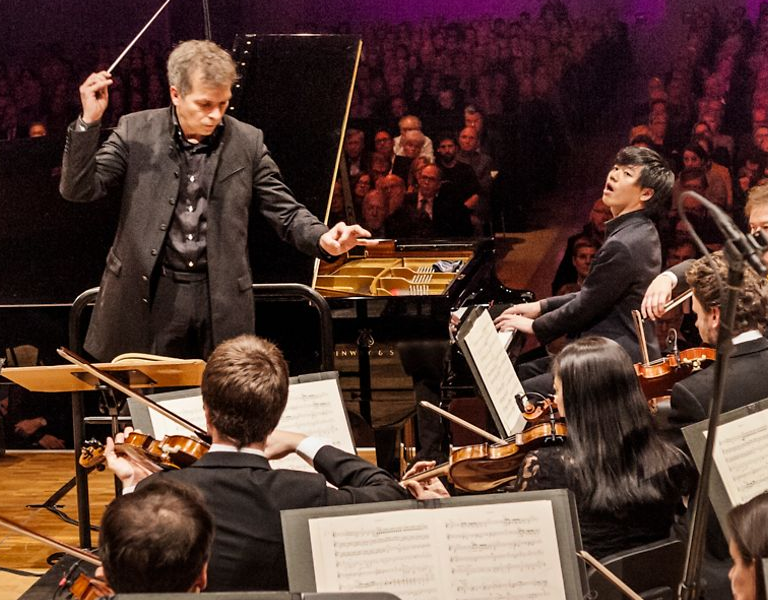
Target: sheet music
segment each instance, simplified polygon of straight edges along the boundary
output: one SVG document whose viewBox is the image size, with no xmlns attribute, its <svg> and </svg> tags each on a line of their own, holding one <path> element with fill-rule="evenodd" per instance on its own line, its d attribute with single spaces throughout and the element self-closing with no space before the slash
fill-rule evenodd
<svg viewBox="0 0 768 600">
<path fill-rule="evenodd" d="M 514 335 L 514 331 L 508 331 L 504 332 L 500 331 L 497 331 L 497 334 L 505 350 L 508 348 L 512 341 Z M 451 313 L 460 319 L 468 309 L 468 307 L 459 307 Z"/>
<path fill-rule="evenodd" d="M 566 598 L 551 501 L 542 500 L 432 509 L 422 509 L 311 519 L 309 526 L 317 592 L 349 592 L 388 591 L 405 600 L 562 600 Z"/>
<path fill-rule="evenodd" d="M 355 455 L 355 448 L 337 378 L 316 381 L 290 384 L 287 405 L 277 428 L 281 430 L 304 433 L 323 438 L 336 447 Z M 296 454 L 292 454 L 282 459 L 271 462 L 272 467 L 314 472 L 311 466 Z"/>
<path fill-rule="evenodd" d="M 207 429 L 200 388 L 190 388 L 186 396 L 169 399 L 155 400 L 165 408 L 202 429 Z M 147 432 L 157 439 L 161 439 L 167 435 L 183 435 L 188 436 L 193 435 L 188 429 L 174 422 L 155 410 L 148 408 L 148 412 L 153 432 Z M 162 393 L 157 395 L 162 397 Z M 149 397 L 155 399 L 153 395 Z"/>
<path fill-rule="evenodd" d="M 713 455 L 715 463 L 724 485 L 732 506 L 743 504 L 764 491 L 768 490 L 768 441 L 768 411 L 759 411 L 718 426 Z"/>
<path fill-rule="evenodd" d="M 355 448 L 337 378 L 331 378 L 314 381 L 290 384 L 287 404 L 277 428 L 323 438 L 333 446 L 354 454 Z M 172 399 L 163 399 L 163 393 L 152 396 L 157 402 L 183 418 L 206 430 L 206 425 L 200 388 L 189 389 L 183 397 L 179 397 L 179 392 L 172 392 L 176 397 Z M 154 410 L 148 409 L 152 430 L 151 434 L 156 438 L 161 438 L 166 435 L 189 435 L 189 431 Z M 310 472 L 314 472 L 313 468 L 295 453 L 282 459 L 269 462 L 273 468 L 292 469 Z"/>
<path fill-rule="evenodd" d="M 522 431 L 525 425 L 525 421 L 515 400 L 515 395 L 524 393 L 522 385 L 504 348 L 488 311 L 484 310 L 476 319 L 464 339 L 473 360 L 507 435 Z"/>
</svg>

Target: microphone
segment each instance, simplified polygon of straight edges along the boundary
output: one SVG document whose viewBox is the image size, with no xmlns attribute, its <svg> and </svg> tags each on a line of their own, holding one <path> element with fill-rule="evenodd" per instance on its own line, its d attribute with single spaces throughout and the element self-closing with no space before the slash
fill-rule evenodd
<svg viewBox="0 0 768 600">
<path fill-rule="evenodd" d="M 768 249 L 768 244 L 763 244 L 754 237 L 747 235 L 740 230 L 729 216 L 718 206 L 694 191 L 688 190 L 681 194 L 678 203 L 678 212 L 682 213 L 683 200 L 687 196 L 692 197 L 706 207 L 718 227 L 727 240 L 731 241 L 750 267 L 758 274 L 764 276 L 768 273 L 768 268 L 763 261 L 762 256 Z M 765 236 L 761 236 L 762 241 L 767 241 Z"/>
</svg>

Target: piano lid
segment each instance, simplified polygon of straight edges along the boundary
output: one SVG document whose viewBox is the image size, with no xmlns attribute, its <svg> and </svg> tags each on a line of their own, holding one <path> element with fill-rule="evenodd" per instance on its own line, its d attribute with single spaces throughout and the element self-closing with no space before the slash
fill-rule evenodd
<svg viewBox="0 0 768 600">
<path fill-rule="evenodd" d="M 236 36 L 234 52 L 240 75 L 229 110 L 232 115 L 263 130 L 266 144 L 282 173 L 284 180 L 301 202 L 322 221 L 326 220 L 335 176 L 341 155 L 341 143 L 345 129 L 357 65 L 362 45 L 358 37 L 350 35 L 264 35 L 248 34 Z M 314 261 L 280 241 L 261 215 L 253 210 L 250 228 L 250 257 L 255 282 L 296 282 L 311 284 Z"/>
</svg>

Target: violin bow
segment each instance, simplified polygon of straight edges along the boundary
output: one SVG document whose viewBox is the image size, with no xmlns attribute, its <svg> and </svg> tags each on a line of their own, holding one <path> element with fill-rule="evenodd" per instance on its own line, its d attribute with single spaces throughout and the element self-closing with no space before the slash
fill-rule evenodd
<svg viewBox="0 0 768 600">
<path fill-rule="evenodd" d="M 663 308 L 665 312 L 671 310 L 684 302 L 693 296 L 693 290 L 694 289 L 690 288 L 675 298 L 666 303 Z"/>
<path fill-rule="evenodd" d="M 445 418 L 463 427 L 492 442 L 502 444 L 506 441 L 505 440 L 494 435 L 442 409 L 426 401 L 421 401 L 420 405 L 439 414 Z"/>
<path fill-rule="evenodd" d="M 420 405 L 467 429 L 488 440 L 495 443 L 503 444 L 506 441 L 474 425 L 426 401 L 421 401 Z M 446 474 L 449 468 L 449 463 L 443 463 L 436 466 L 408 477 L 401 480 L 401 482 L 412 481 L 418 481 Z"/>
<path fill-rule="evenodd" d="M 643 319 L 639 310 L 635 309 L 631 311 L 638 338 L 644 366 L 648 366 L 650 362 L 647 346 L 647 342 L 643 325 Z"/>
<path fill-rule="evenodd" d="M 625 595 L 632 600 L 642 600 L 644 599 L 633 590 L 623 581 L 590 554 L 586 551 L 582 551 L 576 552 L 577 556 L 593 568 Z"/>
<path fill-rule="evenodd" d="M 111 74 L 112 72 L 141 37 L 148 28 L 163 11 L 170 2 L 172 0 L 166 0 L 164 3 L 155 13 L 133 39 L 122 52 L 108 68 L 106 71 Z"/>
<path fill-rule="evenodd" d="M 97 555 L 91 552 L 60 542 L 31 530 L 7 518 L 0 516 L 0 525 L 8 529 L 49 545 L 76 558 L 97 566 L 101 566 L 101 562 Z"/>
<path fill-rule="evenodd" d="M 104 383 L 130 397 L 151 409 L 155 410 L 167 418 L 202 438 L 208 436 L 207 432 L 196 425 L 179 416 L 156 402 L 137 392 L 113 376 L 99 369 L 75 353 L 65 347 L 61 347 L 56 350 L 60 356 L 69 362 L 83 369 Z"/>
</svg>

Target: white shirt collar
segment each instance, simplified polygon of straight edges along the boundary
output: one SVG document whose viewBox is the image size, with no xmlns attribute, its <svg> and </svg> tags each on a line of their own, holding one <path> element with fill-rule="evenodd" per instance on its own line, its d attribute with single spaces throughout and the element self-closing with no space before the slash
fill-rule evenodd
<svg viewBox="0 0 768 600">
<path fill-rule="evenodd" d="M 209 449 L 209 452 L 226 452 L 241 453 L 252 454 L 266 458 L 265 453 L 261 450 L 254 448 L 243 447 L 238 449 L 236 446 L 230 444 L 218 443 L 212 443 Z"/>
<path fill-rule="evenodd" d="M 737 335 L 733 337 L 732 342 L 734 345 L 760 339 L 762 335 L 759 330 L 748 330 Z"/>
</svg>

